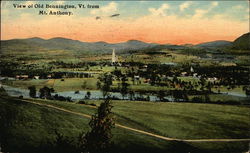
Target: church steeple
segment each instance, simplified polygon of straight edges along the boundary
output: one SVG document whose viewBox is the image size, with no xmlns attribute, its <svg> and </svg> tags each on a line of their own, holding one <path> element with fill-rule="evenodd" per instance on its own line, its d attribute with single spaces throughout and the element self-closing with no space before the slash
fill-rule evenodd
<svg viewBox="0 0 250 153">
<path fill-rule="evenodd" d="M 115 49 L 113 49 L 112 56 L 112 63 L 113 63 L 117 62 L 117 58 L 115 54 Z"/>
</svg>

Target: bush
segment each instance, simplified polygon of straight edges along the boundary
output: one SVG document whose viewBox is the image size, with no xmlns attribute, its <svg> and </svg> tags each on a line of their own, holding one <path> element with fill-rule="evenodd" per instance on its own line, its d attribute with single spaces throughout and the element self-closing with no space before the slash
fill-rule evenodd
<svg viewBox="0 0 250 153">
<path fill-rule="evenodd" d="M 88 105 L 94 106 L 98 106 L 96 104 L 92 103 Z"/>
<path fill-rule="evenodd" d="M 80 104 L 85 104 L 87 103 L 83 100 L 81 100 L 77 103 Z"/>
<path fill-rule="evenodd" d="M 202 97 L 193 97 L 192 99 L 192 103 L 193 102 L 199 103 L 203 101 Z"/>
</svg>

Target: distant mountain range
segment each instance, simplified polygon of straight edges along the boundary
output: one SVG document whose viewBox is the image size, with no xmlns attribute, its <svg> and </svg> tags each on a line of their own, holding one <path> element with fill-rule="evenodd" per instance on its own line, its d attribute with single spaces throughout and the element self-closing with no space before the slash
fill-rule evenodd
<svg viewBox="0 0 250 153">
<path fill-rule="evenodd" d="M 200 48 L 212 48 L 210 49 L 219 48 L 232 47 L 233 43 L 232 45 L 232 42 L 223 40 L 219 40 L 217 41 L 207 42 L 196 45 L 195 46 L 195 47 Z"/>
<path fill-rule="evenodd" d="M 35 37 L 33 38 L 23 39 L 19 39 L 5 40 L 1 41 L 1 50 L 19 50 L 24 51 L 24 48 L 29 49 L 37 49 L 58 50 L 64 50 L 82 52 L 88 52 L 88 53 L 92 52 L 96 53 L 100 52 L 102 53 L 111 52 L 114 48 L 117 52 L 138 51 L 160 49 L 178 49 L 185 48 L 185 46 L 174 45 L 168 44 L 164 45 L 153 43 L 148 43 L 136 40 L 130 40 L 126 42 L 116 43 L 113 44 L 100 41 L 101 42 L 81 42 L 81 41 L 64 38 L 59 37 L 46 40 L 41 38 Z"/>
<path fill-rule="evenodd" d="M 250 33 L 245 33 L 247 34 L 244 34 L 239 37 L 232 42 L 228 41 L 222 40 L 215 41 L 202 43 L 194 46 L 194 47 L 203 48 L 208 48 L 212 49 L 217 48 L 230 48 L 242 50 L 250 50 Z"/>
<path fill-rule="evenodd" d="M 219 48 L 232 47 L 238 49 L 249 49 L 249 33 L 247 33 L 238 38 L 233 42 L 222 40 L 202 43 L 197 45 L 188 44 L 182 45 L 162 44 L 152 43 L 148 43 L 136 40 L 130 40 L 126 42 L 116 43 L 109 43 L 101 41 L 99 42 L 83 42 L 76 40 L 58 37 L 46 40 L 41 38 L 35 37 L 33 38 L 23 39 L 1 40 L 1 52 L 12 51 L 23 51 L 23 52 L 27 51 L 48 50 L 61 50 L 78 52 L 85 53 L 110 53 L 114 48 L 119 53 L 125 52 L 144 51 L 155 51 L 165 49 L 169 49 L 176 50 L 174 49 L 197 48 L 201 48 L 214 49 Z"/>
</svg>

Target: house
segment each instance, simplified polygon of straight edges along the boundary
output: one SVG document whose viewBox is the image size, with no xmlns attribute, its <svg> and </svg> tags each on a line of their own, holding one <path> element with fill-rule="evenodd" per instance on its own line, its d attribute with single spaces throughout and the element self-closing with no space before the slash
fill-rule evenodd
<svg viewBox="0 0 250 153">
<path fill-rule="evenodd" d="M 183 76 L 186 76 L 187 74 L 187 72 L 181 72 L 182 77 Z"/>
<path fill-rule="evenodd" d="M 192 72 L 193 74 L 194 70 L 192 66 L 191 65 L 190 72 Z"/>
<path fill-rule="evenodd" d="M 16 75 L 16 77 L 14 78 L 19 79 L 20 77 L 20 75 Z"/>
<path fill-rule="evenodd" d="M 18 80 L 24 79 L 28 79 L 28 75 L 16 75 L 16 79 L 20 79 Z"/>
<path fill-rule="evenodd" d="M 138 75 L 133 77 L 137 80 L 141 79 L 140 78 L 140 76 L 139 77 Z"/>
<path fill-rule="evenodd" d="M 52 77 L 53 76 L 49 74 L 48 76 L 47 74 L 47 79 L 51 79 Z"/>
<path fill-rule="evenodd" d="M 40 77 L 41 76 L 34 76 L 34 79 L 38 80 Z"/>
<path fill-rule="evenodd" d="M 209 81 L 217 81 L 219 79 L 215 77 L 211 77 L 211 78 L 206 79 Z"/>
<path fill-rule="evenodd" d="M 20 78 L 23 79 L 28 79 L 28 75 L 21 75 Z"/>
<path fill-rule="evenodd" d="M 146 79 L 145 78 L 144 83 L 149 83 L 150 81 L 150 79 Z"/>
</svg>

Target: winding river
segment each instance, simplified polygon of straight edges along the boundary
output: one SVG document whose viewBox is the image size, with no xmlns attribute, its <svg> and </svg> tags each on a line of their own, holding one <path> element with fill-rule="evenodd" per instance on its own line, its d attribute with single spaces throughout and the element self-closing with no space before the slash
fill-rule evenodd
<svg viewBox="0 0 250 153">
<path fill-rule="evenodd" d="M 6 85 L 2 85 L 2 86 L 6 91 L 9 96 L 12 96 L 17 97 L 22 96 L 25 98 L 30 98 L 28 89 L 24 89 L 15 87 L 8 86 Z M 72 101 L 83 100 L 88 91 L 84 91 L 80 91 L 76 95 L 75 91 L 71 91 L 57 92 L 52 93 L 52 95 L 56 95 L 57 94 L 60 96 L 67 97 L 71 97 Z M 91 93 L 90 99 L 101 99 L 103 98 L 103 94 L 101 91 L 95 90 L 94 91 L 90 91 Z M 149 97 L 149 101 L 158 101 L 158 100 L 157 96 L 153 95 L 143 95 L 136 93 L 135 92 L 134 97 L 141 97 L 145 98 Z M 111 97 L 120 98 L 118 99 L 123 99 L 121 93 L 117 92 L 110 92 Z M 174 101 L 175 100 L 171 97 L 166 97 L 164 98 L 170 101 Z M 131 96 L 127 95 L 123 98 L 126 100 L 129 100 Z M 38 91 L 36 96 L 39 97 L 39 94 Z"/>
<path fill-rule="evenodd" d="M 30 98 L 29 94 L 29 90 L 5 85 L 1 85 L 6 91 L 9 96 L 12 96 L 17 97 L 22 96 L 25 98 Z M 71 100 L 76 101 L 83 100 L 88 91 L 81 90 L 83 91 L 79 91 L 79 93 L 75 93 L 75 91 L 71 91 L 57 92 L 52 93 L 52 95 L 56 95 L 57 94 L 60 96 L 67 97 L 71 97 Z M 150 95 L 135 93 L 133 97 L 137 98 L 140 97 L 145 99 L 149 97 L 149 101 L 159 101 L 159 98 L 155 95 Z M 96 100 L 101 99 L 103 98 L 103 94 L 101 91 L 95 90 L 90 91 L 91 95 L 90 94 L 90 99 Z M 246 98 L 248 97 L 244 94 L 242 94 L 234 92 L 222 92 L 221 94 L 233 96 L 238 97 Z M 111 97 L 113 97 L 116 99 L 123 99 L 122 94 L 118 92 L 110 92 Z M 174 97 L 168 96 L 164 98 L 171 102 L 175 101 Z M 128 93 L 124 98 L 125 100 L 129 100 L 130 99 L 130 95 Z M 39 94 L 38 91 L 36 96 L 39 97 Z M 180 101 L 182 101 L 181 99 Z"/>
</svg>

